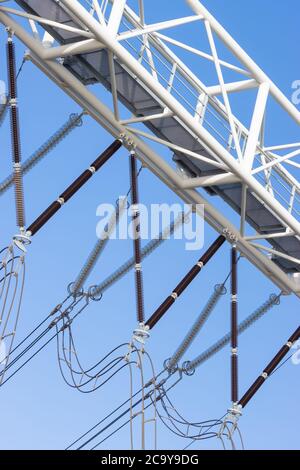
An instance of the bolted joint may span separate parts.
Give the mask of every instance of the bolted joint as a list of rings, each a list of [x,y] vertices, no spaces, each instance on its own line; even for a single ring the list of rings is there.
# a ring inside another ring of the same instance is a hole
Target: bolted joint
[[[127,133],[124,132],[119,135],[119,139],[118,140],[133,154],[135,154],[136,145],[132,136],[127,134]]]
[[[227,228],[224,228],[223,230],[223,234],[230,243],[234,245],[233,246],[235,249],[238,241],[238,236],[232,232]]]

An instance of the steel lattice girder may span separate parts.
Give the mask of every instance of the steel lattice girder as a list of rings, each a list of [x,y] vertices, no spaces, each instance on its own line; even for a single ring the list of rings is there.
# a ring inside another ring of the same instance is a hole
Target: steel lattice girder
[[[116,138],[123,132],[132,139],[137,147],[137,155],[159,178],[176,192],[186,202],[204,204],[206,209],[206,220],[221,234],[225,228],[237,242],[240,251],[283,290],[299,293],[299,287],[284,271],[298,271],[300,247],[299,237],[300,225],[297,219],[252,175],[254,169],[233,157],[177,99],[125,49],[120,38],[124,32],[117,36],[116,31],[121,17],[111,17],[107,26],[95,18],[77,1],[62,0],[59,5],[51,0],[40,2],[33,0],[17,0],[19,4],[30,14],[36,14],[43,17],[39,20],[43,26],[62,46],[46,48],[35,38],[29,35],[8,13],[15,13],[10,8],[0,7],[0,21],[12,30],[29,48],[32,61]],[[174,20],[173,25],[205,20],[206,27],[220,36],[246,67],[245,74],[251,79],[235,84],[224,84],[221,76],[218,88],[227,96],[230,91],[252,87],[256,83],[260,90],[253,117],[261,116],[265,109],[266,97],[268,93],[276,99],[287,113],[299,124],[300,114],[268,78],[197,1],[188,1],[198,16]],[[269,239],[279,267],[262,253],[264,247],[256,246],[239,231],[194,189],[200,186],[208,187],[209,191],[221,195],[229,204],[242,213],[242,217],[256,228],[259,237]],[[181,177],[138,136],[143,133],[120,121],[117,107],[119,98],[136,115],[136,121],[142,120],[155,133],[146,137],[163,142],[175,152],[176,160],[185,165],[194,177],[187,179]],[[180,70],[182,74],[187,74],[187,67],[158,39],[157,32],[164,27],[163,23],[150,27],[142,24],[140,19],[121,0],[123,15],[139,28],[138,33],[133,29],[127,36],[148,34],[148,40],[156,43]],[[239,126],[242,133],[247,132],[247,154],[250,161],[253,156],[250,150],[258,130],[253,124],[250,130],[245,129],[222,103],[215,99],[209,102],[229,123],[233,119],[234,124]],[[113,113],[85,87],[89,82],[103,82],[115,97]],[[275,170],[296,193],[300,190],[299,182],[278,162]],[[219,93],[217,89],[210,90],[190,73],[190,77],[208,98],[210,94]],[[62,65],[54,59],[60,55],[68,57]],[[217,66],[221,61],[216,57],[212,42],[212,58]],[[255,215],[259,210],[264,211],[257,220]],[[131,92],[125,95],[125,83]],[[261,218],[267,221],[266,225],[261,226]],[[244,187],[248,188],[243,202]],[[182,132],[177,142],[178,129]]]

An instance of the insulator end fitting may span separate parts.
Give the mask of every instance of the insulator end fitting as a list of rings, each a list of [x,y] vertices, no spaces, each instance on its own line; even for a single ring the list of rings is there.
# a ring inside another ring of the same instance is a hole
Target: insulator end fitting
[[[101,300],[103,296],[103,293],[101,292],[97,293],[97,287],[95,284],[94,286],[90,286],[87,293],[87,297],[94,301],[98,301],[97,302]]]
[[[195,368],[191,367],[191,362],[189,361],[185,361],[182,365],[182,371],[185,375],[189,376],[193,376],[195,373]]]
[[[271,294],[270,297],[270,302],[271,302],[275,305],[277,306],[280,305],[280,296],[275,294]]]
[[[242,416],[242,405],[241,405],[237,403],[233,403],[232,407],[229,409],[228,410],[228,417],[231,416],[236,419]]]
[[[166,370],[171,374],[175,373],[178,369],[178,364],[171,364],[171,358],[169,358],[165,360],[163,364],[165,370]]]
[[[71,295],[75,298],[80,296],[84,294],[83,288],[80,289],[75,291],[74,289],[75,285],[75,282],[73,282],[68,285],[67,290],[69,294],[70,295]]]
[[[29,232],[25,232],[27,233],[22,233],[18,234],[13,237],[13,242],[15,246],[25,253],[27,252],[26,247],[27,246],[31,244],[31,238],[30,240],[31,233]]]
[[[139,323],[138,328],[135,329],[133,333],[133,340],[138,342],[142,344],[145,344],[146,340],[150,337],[149,330],[149,326],[144,324],[145,323]]]

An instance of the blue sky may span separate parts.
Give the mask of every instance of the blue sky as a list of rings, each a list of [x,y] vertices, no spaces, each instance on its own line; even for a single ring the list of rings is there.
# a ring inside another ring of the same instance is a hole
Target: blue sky
[[[83,395],[67,387],[60,376],[56,358],[56,347],[53,343],[1,389],[2,417],[1,449],[48,449],[63,448],[129,396],[129,372],[123,372],[94,394]],[[75,277],[96,239],[96,208],[102,202],[113,202],[128,189],[128,161],[126,151],[122,150],[87,185],[34,239],[27,257],[26,287],[18,333],[19,339],[47,315],[66,295],[66,287]],[[300,78],[297,35],[300,8],[298,0],[278,1],[205,0],[205,4],[285,93],[290,98],[292,81]],[[300,449],[298,424],[300,369],[290,362],[267,382],[247,408],[239,423],[247,449]],[[26,211],[28,224],[82,171],[86,168],[111,141],[111,137],[87,116],[83,126],[75,131],[44,161],[25,178]],[[134,280],[132,272],[106,293],[101,302],[91,306],[75,325],[75,332],[83,359],[88,364],[94,363],[116,345],[129,340],[136,324]],[[26,63],[19,81],[22,146],[24,160],[65,121],[70,113],[80,111],[77,106],[59,90],[30,63]],[[207,300],[215,284],[222,282],[229,270],[229,246],[225,245],[152,333],[146,347],[159,371]],[[187,377],[172,391],[171,398],[184,416],[193,421],[222,417],[230,403],[230,374],[229,348],[225,348],[192,377]],[[294,297],[287,297],[251,330],[244,334],[240,341],[240,389],[242,394],[299,324],[299,300]],[[145,304],[148,317],[198,258],[198,253],[185,251],[184,240],[169,240],[144,263]],[[240,318],[244,318],[279,289],[243,259],[239,266]],[[229,330],[229,296],[223,299],[186,356],[192,358]],[[132,254],[131,241],[111,241],[91,276],[91,285],[99,282]],[[145,203],[178,202],[178,198],[150,173],[144,170],[140,178],[140,200]],[[6,245],[16,231],[12,189],[0,198],[1,218],[0,222],[1,244]],[[187,12],[183,0],[175,0],[170,13],[170,2],[153,0],[151,11],[146,12],[151,20],[156,18],[159,5],[162,20]],[[9,122],[8,118],[0,130],[2,143],[1,176],[6,176],[10,171],[11,160]],[[171,434],[159,423],[159,448],[183,448],[186,443]],[[129,432],[127,427],[105,443],[102,448],[129,448]],[[5,31],[1,27],[0,34],[2,53],[1,79],[5,79]],[[270,140],[285,131],[280,120],[274,119],[270,131]],[[191,447],[195,449],[221,448],[216,441],[205,441]],[[217,234],[206,224],[204,242],[208,246]],[[109,98],[100,87],[97,91],[105,103]],[[22,58],[24,47],[18,44],[18,63]],[[229,216],[229,209],[220,204],[222,211]]]

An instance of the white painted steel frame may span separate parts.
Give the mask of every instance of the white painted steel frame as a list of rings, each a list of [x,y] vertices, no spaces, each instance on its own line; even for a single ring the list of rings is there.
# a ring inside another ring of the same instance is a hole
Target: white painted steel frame
[[[239,181],[262,201],[282,222],[286,227],[287,235],[294,234],[300,236],[300,224],[252,175],[252,166],[249,162],[257,151],[257,141],[268,93],[272,95],[295,121],[300,124],[300,113],[205,9],[198,1],[187,0],[197,15],[197,21],[203,16],[211,32],[216,32],[225,43],[241,61],[253,78],[247,81],[227,84],[220,77],[220,83],[212,90],[207,89],[207,94],[228,96],[230,92],[240,91],[253,87],[255,82],[260,85],[254,115],[258,118],[259,126],[254,118],[250,131],[242,127],[242,131],[249,134],[246,150],[248,165],[243,161],[239,162],[202,126],[200,121],[193,116],[159,83],[157,79],[142,66],[121,44],[117,26],[120,22],[119,9],[113,9],[109,22],[113,32],[109,35],[104,21],[99,22],[76,0],[61,0],[61,4],[66,6],[69,11],[86,26],[91,39],[66,46],[55,47],[46,49],[36,37],[30,36],[26,30],[14,20],[0,6],[0,20],[6,27],[10,28],[29,49],[31,60],[52,80],[79,104],[103,127],[116,137],[123,133],[130,134],[137,148],[137,155],[146,166],[186,202],[204,204],[206,220],[220,233],[226,228],[238,241],[238,248],[246,257],[285,292],[293,292],[300,296],[299,286],[266,256],[261,253],[261,246],[254,246],[248,238],[235,227],[193,188],[205,184],[203,178],[183,179],[148,145],[137,136],[139,132],[135,128],[133,133],[128,131],[127,125],[120,120],[117,110],[117,93],[113,83],[114,105],[114,114],[102,103],[76,78],[55,60],[56,53],[68,55],[73,52],[95,50],[105,47],[111,55],[117,57],[132,74],[164,104],[166,116],[171,114],[192,131],[217,158],[217,166],[221,164],[228,169],[228,174],[209,177],[221,181]],[[275,162],[279,170],[295,186],[296,192],[300,190],[299,184],[286,169]],[[121,0],[122,13],[134,16],[133,12],[128,8],[125,1]],[[232,122],[238,123],[228,107],[223,107],[223,111]],[[283,144],[272,149],[297,148],[298,144]],[[213,59],[216,65],[221,64],[213,50]],[[206,92],[206,87],[198,80],[201,92]],[[162,49],[172,57],[172,53],[161,43]],[[149,40],[158,41],[153,30],[153,35],[149,35]],[[144,20],[138,26],[143,29]],[[179,66],[185,66],[178,60]]]

